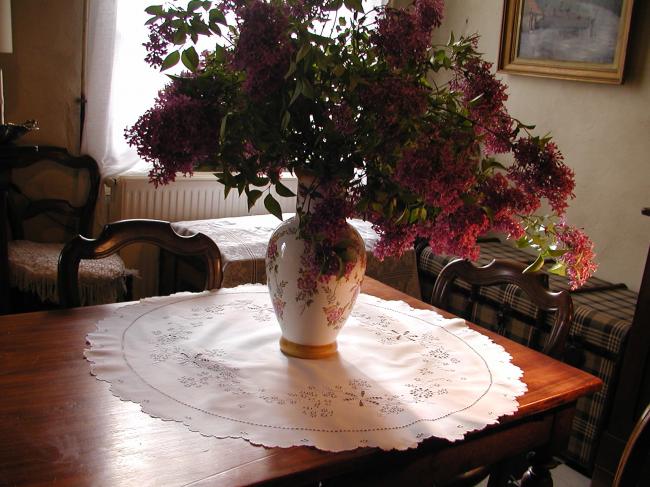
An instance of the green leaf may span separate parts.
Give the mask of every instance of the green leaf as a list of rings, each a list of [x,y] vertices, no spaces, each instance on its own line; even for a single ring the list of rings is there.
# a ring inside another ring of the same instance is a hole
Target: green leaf
[[[277,217],[278,219],[282,220],[282,212],[281,207],[277,200],[269,193],[264,200],[264,205],[267,210],[273,215]]]
[[[340,9],[343,4],[343,0],[331,0],[333,1],[326,3],[325,7],[323,8],[327,11],[335,11],[339,9]]]
[[[426,219],[426,213],[427,215],[426,209],[422,207],[417,207],[419,208],[414,208],[411,212],[409,218],[409,223],[414,223],[419,220],[423,220]]]
[[[241,196],[244,191],[247,187],[246,181],[245,178],[240,178],[237,183],[237,186],[238,194]],[[236,176],[239,177],[244,175],[240,174]]]
[[[308,80],[304,79],[302,83],[302,87],[301,92],[306,98],[314,99],[314,93],[312,85],[310,84]]]
[[[193,30],[193,34],[196,33],[206,35],[210,35],[210,29],[208,25],[200,19],[192,19],[191,24],[191,26]]]
[[[180,55],[179,51],[174,51],[169,54],[166,57],[163,61],[161,68],[161,70],[165,70],[170,68],[176,65],[180,59]]]
[[[549,272],[555,274],[555,275],[566,276],[566,265],[563,263],[559,262],[557,263],[556,263],[548,269]]]
[[[151,15],[160,16],[164,14],[164,10],[162,5],[153,5],[146,8],[145,7],[145,12]]]
[[[295,73],[297,66],[295,62],[291,62],[288,70],[284,77],[286,79],[287,79],[294,73]]]
[[[246,191],[248,203],[248,210],[250,211],[253,207],[259,198],[262,196],[263,192],[259,190],[254,189],[249,191],[248,190]]]
[[[336,65],[332,70],[333,74],[337,77],[341,77],[345,72],[346,71],[343,65],[338,64],[340,65]]]
[[[556,258],[554,257],[560,257],[566,253],[567,253],[568,250],[566,249],[549,249],[548,248],[547,253],[550,257]]]
[[[363,6],[361,0],[344,0],[344,5],[350,10],[356,11],[362,13],[364,12]]]
[[[279,182],[275,183],[275,188],[278,195],[284,197],[291,197],[295,196],[295,193],[290,189],[283,184]]]
[[[202,7],[204,2],[201,0],[192,0],[188,2],[187,11],[189,12],[193,12],[197,10],[198,8]]]
[[[225,140],[226,129],[227,125],[227,121],[228,117],[232,114],[229,112],[222,118],[221,123],[220,129],[220,133],[219,137],[222,142]]]
[[[223,46],[216,44],[213,53],[214,58],[217,62],[221,62],[225,60],[225,56],[226,52]]]
[[[309,52],[311,49],[311,45],[307,44],[306,44],[301,47],[296,55],[296,62],[298,62],[304,58]]]
[[[209,22],[212,23],[219,23],[223,25],[227,25],[226,17],[225,16],[223,12],[217,8],[213,8],[213,9],[209,11]]]
[[[299,78],[296,83],[296,86],[293,94],[291,99],[289,103],[289,106],[293,105],[293,104],[297,99],[301,93],[302,89],[302,82]]]
[[[527,237],[525,236],[522,237],[516,240],[516,246],[519,248],[526,248],[530,246],[530,243]]]
[[[405,223],[409,220],[410,216],[410,211],[407,209],[409,208],[405,208],[400,216],[395,222],[395,223],[400,224]]]
[[[269,182],[269,178],[267,177],[254,175],[250,180],[251,184],[258,187],[263,187],[267,186]]]
[[[481,164],[481,168],[483,172],[486,172],[495,168],[504,169],[505,171],[506,167],[505,166],[496,160],[491,158],[486,159],[482,160]]]
[[[538,271],[543,267],[544,263],[544,259],[542,255],[540,254],[534,262],[524,269],[523,273],[534,272]]]
[[[484,93],[481,93],[475,97],[468,102],[469,107],[470,106],[473,106],[484,97]]]
[[[289,111],[286,111],[283,116],[281,122],[281,128],[282,130],[286,130],[290,121],[291,117],[291,116]]]
[[[176,45],[181,45],[186,43],[187,37],[186,27],[184,23],[181,28],[173,33],[172,40],[172,42]]]
[[[182,63],[187,67],[190,71],[195,72],[198,66],[199,62],[199,57],[194,47],[190,45],[190,47],[184,50],[181,56]]]

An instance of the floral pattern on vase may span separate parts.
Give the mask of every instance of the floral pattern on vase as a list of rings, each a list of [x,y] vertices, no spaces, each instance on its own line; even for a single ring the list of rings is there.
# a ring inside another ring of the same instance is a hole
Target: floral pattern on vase
[[[313,239],[305,238],[300,233],[300,217],[302,208],[306,208],[303,195],[299,195],[297,203],[298,211],[296,215],[280,224],[270,238],[266,259],[267,282],[274,309],[282,331],[282,338],[299,347],[320,347],[329,346],[334,353],[337,334],[347,319],[357,299],[365,272],[367,258],[363,239],[355,228],[345,221],[341,221],[341,241],[346,242],[346,254],[352,257],[348,261],[339,263],[341,267],[338,273],[323,273],[315,263],[318,259],[318,245]],[[309,358],[292,352],[288,354]]]

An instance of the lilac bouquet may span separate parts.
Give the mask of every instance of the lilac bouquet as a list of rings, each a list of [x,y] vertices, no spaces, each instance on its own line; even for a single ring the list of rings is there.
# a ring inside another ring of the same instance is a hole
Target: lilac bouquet
[[[477,35],[450,39],[445,45],[431,45],[431,36],[443,18],[443,0],[416,0],[407,8],[364,6],[360,0],[242,0],[192,1],[183,6],[148,6],[150,35],[147,62],[165,70],[181,61],[188,71],[173,77],[149,110],[125,134],[142,158],[154,164],[149,177],[157,185],[173,181],[177,174],[209,169],[215,172],[227,191],[234,188],[247,197],[250,207],[261,198],[269,212],[281,217],[280,206],[269,190],[273,186],[279,196],[294,196],[279,179],[282,171],[302,172],[316,178],[317,209],[301,216],[301,232],[321,246],[321,272],[332,273],[346,260],[339,233],[341,219],[356,217],[370,221],[381,238],[375,253],[381,258],[403,252],[419,237],[428,240],[434,251],[474,259],[479,255],[478,237],[487,232],[502,232],[522,247],[534,247],[539,256],[529,269],[540,269],[546,257],[556,260],[551,271],[567,275],[573,288],[582,284],[595,270],[593,246],[585,234],[563,221],[568,199],[574,198],[574,174],[551,139],[532,134],[533,127],[511,117],[506,110],[507,88],[492,72],[492,65],[477,54]],[[201,35],[215,40],[212,49],[199,54],[194,46]],[[552,211],[552,215],[537,215],[544,201]],[[498,158],[510,153],[513,162],[505,166]]]

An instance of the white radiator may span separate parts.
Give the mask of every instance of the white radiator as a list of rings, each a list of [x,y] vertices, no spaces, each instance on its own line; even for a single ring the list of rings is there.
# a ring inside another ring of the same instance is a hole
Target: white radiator
[[[174,183],[156,188],[148,180],[148,176],[121,176],[107,184],[108,204],[107,221],[137,218],[144,218],[177,221],[242,216],[249,214],[264,214],[269,212],[264,208],[262,196],[249,213],[245,195],[240,196],[236,190],[231,190],[227,198],[224,198],[224,188],[211,173],[197,173],[191,177],[179,177]],[[158,272],[158,252],[149,245],[131,245],[122,250],[120,254],[129,268],[138,270],[139,279],[134,280],[133,287],[134,299],[157,294]],[[295,198],[281,198],[273,191],[284,212],[295,212]],[[281,181],[295,193],[297,189],[297,179],[289,174]]]
[[[114,180],[108,213],[110,221],[134,218],[148,218],[175,221],[229,217],[268,213],[263,204],[263,196],[249,212],[245,195],[239,196],[237,190],[231,190],[227,198],[224,198],[224,188],[211,173],[197,173],[191,177],[179,177],[174,183],[156,188],[148,180],[148,176],[124,176]],[[282,198],[273,192],[280,204],[283,212],[295,212],[295,198]],[[298,180],[290,176],[282,179],[283,183],[295,192]]]

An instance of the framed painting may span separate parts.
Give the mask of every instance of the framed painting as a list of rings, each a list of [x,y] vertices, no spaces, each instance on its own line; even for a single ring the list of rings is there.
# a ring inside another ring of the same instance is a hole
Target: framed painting
[[[631,18],[633,0],[504,0],[504,10],[499,58],[499,69],[504,72],[528,75],[607,83],[622,83],[625,57]]]

